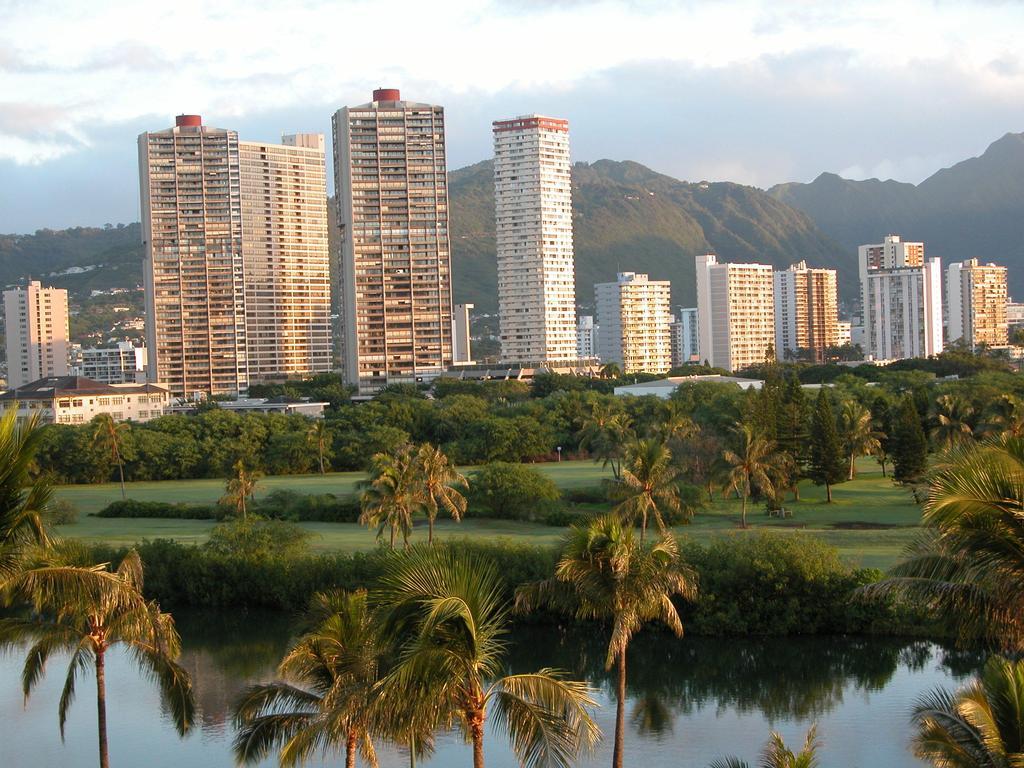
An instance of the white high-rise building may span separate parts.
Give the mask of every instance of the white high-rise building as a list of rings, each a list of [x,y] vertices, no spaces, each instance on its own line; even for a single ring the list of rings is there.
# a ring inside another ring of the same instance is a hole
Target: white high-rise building
[[[733,263],[719,264],[714,254],[695,256],[698,309],[699,359],[712,366],[735,371],[764,362],[774,356],[775,328],[773,274],[771,265],[752,263]]]
[[[344,376],[364,394],[372,394],[390,383],[415,383],[432,379],[448,369],[453,361],[451,271],[444,110],[441,106],[402,100],[398,89],[376,89],[370,103],[341,109],[333,116],[335,177],[342,250],[341,281]]]
[[[69,328],[68,295],[66,290],[43,286],[37,281],[30,281],[26,286],[4,291],[4,299],[8,387],[13,389],[47,377],[67,376],[69,372]]]
[[[592,358],[597,356],[597,342],[598,326],[596,326],[592,315],[578,315],[577,320],[577,356],[582,359]]]
[[[324,137],[320,134],[285,135],[280,143],[239,141],[246,328],[249,377],[251,382],[281,381],[331,371],[332,361],[331,295]]]
[[[675,367],[694,362],[699,362],[699,347],[698,308],[681,308],[671,326],[672,339],[672,365]]]
[[[493,122],[497,262],[501,353],[504,360],[536,362],[570,360],[577,356],[577,337],[571,193],[571,171],[568,121],[537,115]]]
[[[80,375],[85,378],[107,384],[145,383],[147,352],[145,347],[136,347],[130,342],[119,342],[115,347],[101,348],[84,348],[80,350]]]
[[[837,288],[836,271],[831,269],[809,268],[804,260],[784,270],[774,272],[775,323],[775,348],[778,359],[784,360],[799,353],[810,353],[815,361],[820,362],[824,359],[826,348],[839,346]]]
[[[177,396],[238,395],[248,391],[248,374],[242,244],[242,213],[237,132],[204,126],[199,115],[178,115],[174,128],[141,134],[138,139],[143,242],[145,249],[144,275],[147,325],[148,376]]]
[[[865,356],[877,360],[894,360],[935,355],[943,350],[942,323],[941,264],[938,258],[925,259],[923,242],[902,242],[898,235],[888,235],[882,244],[861,245],[859,249],[859,269],[861,284]]]
[[[672,367],[670,325],[673,319],[670,311],[671,287],[670,281],[651,281],[646,274],[626,272],[618,274],[616,282],[595,284],[594,288],[597,313],[597,322],[601,329],[598,338],[598,355],[603,363],[617,362],[625,373],[640,372],[663,373]]]
[[[453,305],[453,317],[452,321],[453,335],[453,363],[458,364],[467,364],[472,363],[470,322],[470,311],[476,306],[471,303],[462,303]]]
[[[1008,345],[1007,294],[1007,267],[979,263],[978,258],[951,264],[947,270],[947,341],[952,342],[962,339],[973,352],[980,344],[990,347],[1002,347]]]

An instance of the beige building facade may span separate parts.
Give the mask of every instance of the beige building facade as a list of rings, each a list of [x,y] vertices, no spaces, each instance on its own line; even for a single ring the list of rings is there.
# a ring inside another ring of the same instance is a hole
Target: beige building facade
[[[102,414],[108,414],[116,421],[129,421],[144,422],[162,416],[169,405],[170,394],[164,387],[143,383],[107,384],[79,376],[60,376],[43,378],[0,394],[0,413],[17,408],[17,418],[24,419],[37,416],[42,424],[83,424]]]
[[[332,370],[331,290],[324,135],[320,134],[284,135],[281,144],[239,141],[242,236],[248,374],[250,382],[268,382],[307,377]]]
[[[577,338],[571,190],[571,169],[568,120],[537,115],[527,115],[493,123],[494,149],[495,221],[501,354],[504,360],[542,362],[571,360],[577,356]]]
[[[784,270],[774,272],[775,328],[775,351],[779,360],[796,357],[798,353],[810,353],[817,362],[823,361],[827,347],[839,346],[837,278],[835,270],[808,267],[805,261],[801,261]]]
[[[1003,347],[1008,345],[1008,330],[1007,305],[1008,299],[1006,267],[990,264],[981,264],[977,258],[951,264],[947,270],[947,340],[951,343],[960,339],[973,351],[980,346]]]
[[[342,350],[344,378],[368,395],[391,383],[416,383],[436,377],[453,363],[452,294],[444,110],[439,106],[402,100],[398,89],[377,89],[370,103],[338,110],[333,117],[334,165],[339,222],[342,246],[341,291],[343,337]]]
[[[671,312],[671,285],[669,281],[651,281],[647,274],[626,272],[618,274],[616,282],[595,284],[596,321],[600,329],[597,341],[598,356],[602,363],[618,363],[624,373],[644,372],[653,373],[664,373],[672,367],[672,348],[670,327],[673,320]]]
[[[29,281],[26,286],[4,291],[4,302],[8,387],[19,387],[43,377],[68,375],[69,370],[69,325],[68,294],[66,290],[43,286],[37,281]]]
[[[239,145],[237,132],[204,126],[198,115],[178,115],[175,127],[138,136],[142,230],[145,250],[144,275],[149,380],[164,384],[173,395],[187,397],[238,395],[248,389]]]
[[[706,361],[712,366],[735,372],[764,362],[774,356],[775,334],[773,271],[771,265],[751,263],[719,263],[715,254],[695,256],[698,309],[699,360]]]

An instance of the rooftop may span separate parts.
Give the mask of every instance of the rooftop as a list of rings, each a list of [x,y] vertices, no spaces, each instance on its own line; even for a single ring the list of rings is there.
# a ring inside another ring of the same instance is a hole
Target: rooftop
[[[80,376],[63,376],[42,378],[18,388],[5,391],[0,396],[0,400],[20,400],[52,398],[61,396],[86,395],[114,395],[152,393],[164,393],[167,389],[151,384],[131,384],[111,385]]]

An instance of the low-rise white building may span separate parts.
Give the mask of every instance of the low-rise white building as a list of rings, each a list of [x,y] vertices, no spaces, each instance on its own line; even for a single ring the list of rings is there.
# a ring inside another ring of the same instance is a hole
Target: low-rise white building
[[[145,381],[147,354],[145,346],[137,347],[130,342],[119,342],[115,347],[95,348],[84,348],[79,351],[78,366],[83,377],[107,384],[140,383]]]
[[[144,422],[163,415],[169,404],[170,395],[167,389],[153,384],[107,384],[79,376],[65,376],[44,378],[0,394],[0,412],[18,408],[18,418],[28,418],[37,412],[43,424],[84,424],[101,414],[109,414],[117,421],[131,421]]]

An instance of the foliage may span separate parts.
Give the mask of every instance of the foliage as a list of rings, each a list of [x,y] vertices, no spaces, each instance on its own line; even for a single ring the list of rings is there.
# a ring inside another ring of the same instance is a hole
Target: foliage
[[[54,499],[44,509],[42,513],[42,517],[47,526],[68,525],[72,525],[78,522],[79,514],[78,508],[71,502],[65,499]]]
[[[536,520],[553,509],[555,503],[560,497],[560,492],[552,480],[526,465],[492,462],[470,473],[467,516],[476,517],[491,517],[516,520]]]
[[[360,498],[361,511],[360,523],[377,529],[378,541],[385,531],[389,531],[390,548],[395,549],[396,533],[401,532],[404,546],[408,549],[408,541],[412,531],[414,514],[424,509],[426,501],[421,492],[418,464],[410,446],[404,446],[392,453],[379,453],[374,456],[369,479],[363,483],[365,488]]]
[[[781,735],[776,731],[771,732],[769,739],[762,752],[758,768],[815,768],[819,765],[817,753],[821,743],[818,739],[816,726],[812,725],[808,731],[803,745],[799,753],[795,753],[787,747]],[[708,768],[750,768],[748,763],[733,757],[715,761]]]
[[[275,520],[237,520],[216,525],[211,532],[208,540],[203,546],[216,554],[242,558],[261,559],[277,556],[292,556],[306,552],[310,535],[301,528],[291,523]]]
[[[0,419],[0,586],[19,571],[27,554],[35,547],[49,543],[43,516],[52,499],[52,490],[46,479],[34,479],[31,474],[31,467],[43,435],[38,426],[38,418],[34,417],[21,424],[17,418],[17,409],[8,409]]]
[[[741,526],[747,528],[747,500],[756,493],[760,493],[771,498],[777,497],[777,489],[786,482],[786,466],[783,459],[776,451],[775,443],[756,433],[751,425],[742,423],[734,427],[734,449],[727,449],[723,454],[724,463],[728,467],[727,488],[740,494],[742,498],[741,515]]]
[[[641,542],[645,537],[649,517],[653,519],[663,534],[667,528],[666,517],[677,516],[683,512],[680,500],[678,470],[672,463],[672,455],[666,444],[659,438],[644,438],[631,442],[626,449],[619,484],[613,487],[613,497],[619,501],[615,508],[616,513],[629,525],[641,524]]]
[[[114,501],[96,513],[96,517],[107,518],[155,518],[178,519],[219,519],[223,513],[223,509],[216,505],[187,504],[126,499],[119,501]]]
[[[807,475],[818,485],[826,485],[827,501],[832,502],[831,486],[844,480],[846,476],[840,439],[837,429],[831,398],[826,388],[822,387],[819,392],[812,420],[810,462]]]
[[[903,397],[893,418],[891,441],[892,446],[891,450],[894,467],[894,476],[898,482],[908,483],[916,481],[924,474],[927,464],[927,455],[928,443],[912,398],[909,394]]]

